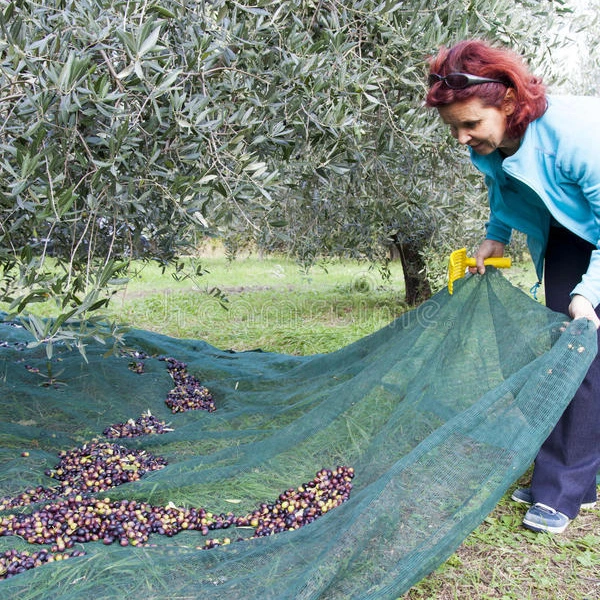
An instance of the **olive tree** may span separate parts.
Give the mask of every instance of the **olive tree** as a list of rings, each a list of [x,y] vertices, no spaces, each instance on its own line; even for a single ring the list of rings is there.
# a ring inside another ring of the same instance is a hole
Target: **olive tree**
[[[1,298],[11,314],[27,314],[33,301],[56,304],[57,318],[48,321],[32,317],[28,322],[37,339],[50,350],[58,338],[83,350],[85,337],[118,335],[117,328],[106,330],[99,317],[114,288],[127,274],[132,258],[153,259],[167,265],[205,236],[220,235],[232,246],[251,242],[267,249],[283,249],[309,265],[320,253],[380,259],[386,243],[393,242],[403,254],[412,302],[428,294],[420,264],[432,244],[447,244],[457,214],[479,218],[481,188],[465,171],[448,169],[449,140],[422,103],[425,57],[440,45],[471,34],[493,37],[529,52],[551,47],[549,22],[557,2],[524,0],[449,1],[433,2],[286,0],[175,0],[122,2],[118,0],[22,0],[3,3],[0,14],[0,263],[2,274]]]
[[[281,100],[289,89],[296,101],[304,100],[318,118],[312,125],[328,133],[318,140],[302,134],[302,115],[297,115],[298,138],[292,153],[280,167],[285,174],[286,192],[266,215],[281,228],[261,225],[259,243],[267,249],[279,248],[292,252],[303,264],[312,264],[316,256],[354,256],[384,265],[392,253],[402,260],[408,304],[421,302],[439,282],[430,279],[441,271],[435,268],[458,241],[473,244],[482,234],[486,208],[482,178],[475,173],[464,152],[459,152],[434,112],[424,109],[426,58],[444,44],[451,44],[463,38],[481,36],[512,47],[534,61],[536,69],[555,80],[556,72],[553,51],[565,43],[557,28],[561,15],[570,16],[570,8],[562,3],[494,0],[487,2],[320,2],[308,18],[280,24],[286,32],[279,73],[289,70],[285,80],[297,85],[277,94]],[[315,56],[313,62],[289,62],[288,54],[292,48],[295,56]],[[312,102],[301,83],[311,80]],[[231,243],[239,243],[239,235]]]
[[[54,321],[31,318],[32,333],[51,350],[53,340],[71,341],[81,348],[86,335],[107,336],[93,315],[109,301],[111,285],[121,282],[132,257],[147,257],[166,263],[175,260],[183,246],[220,228],[252,223],[251,217],[270,205],[278,188],[277,155],[288,134],[268,117],[271,86],[263,65],[248,72],[236,65],[238,35],[256,19],[254,10],[228,3],[133,2],[65,1],[32,2],[25,0],[4,5],[0,20],[2,59],[0,66],[0,169],[0,266],[3,275],[1,300],[8,302],[11,313],[26,313],[30,303],[51,300],[57,304],[58,316]],[[82,327],[66,327],[77,319]]]

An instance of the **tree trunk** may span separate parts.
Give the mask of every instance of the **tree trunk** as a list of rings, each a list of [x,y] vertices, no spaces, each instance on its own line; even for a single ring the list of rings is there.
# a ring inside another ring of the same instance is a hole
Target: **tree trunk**
[[[401,259],[405,285],[405,301],[410,305],[417,305],[430,298],[432,294],[430,285],[426,275],[425,263],[420,253],[420,248],[418,244],[399,241],[398,236],[394,236],[390,250],[392,259],[397,258]]]

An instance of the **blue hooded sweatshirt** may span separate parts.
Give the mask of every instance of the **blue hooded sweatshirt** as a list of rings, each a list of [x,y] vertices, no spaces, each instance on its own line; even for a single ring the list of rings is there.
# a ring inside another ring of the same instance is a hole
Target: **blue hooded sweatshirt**
[[[517,152],[505,158],[497,151],[487,155],[479,155],[471,150],[471,161],[485,176],[490,208],[490,219],[487,225],[486,238],[508,244],[510,240],[512,228],[525,233],[538,278],[542,279],[544,257],[551,219],[595,246],[588,269],[571,293],[585,296],[595,308],[600,302],[600,98],[586,97],[548,96],[548,109],[541,117],[529,124]]]

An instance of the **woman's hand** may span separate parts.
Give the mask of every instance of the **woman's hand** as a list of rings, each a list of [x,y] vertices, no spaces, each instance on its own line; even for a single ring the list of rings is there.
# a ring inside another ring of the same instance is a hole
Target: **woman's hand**
[[[502,257],[504,253],[505,244],[497,241],[486,239],[481,244],[475,254],[476,263],[476,267],[469,267],[469,272],[474,274],[475,273],[484,274],[485,272],[484,260],[493,257]]]
[[[569,307],[569,314],[573,319],[586,318],[592,321],[595,325],[597,329],[600,328],[600,321],[590,301],[583,296],[576,294],[572,296],[572,298]]]

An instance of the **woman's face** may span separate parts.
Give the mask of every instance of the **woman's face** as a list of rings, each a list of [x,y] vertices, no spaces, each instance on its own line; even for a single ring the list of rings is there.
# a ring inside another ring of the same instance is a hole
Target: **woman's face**
[[[520,140],[508,138],[506,134],[507,118],[514,112],[514,104],[508,95],[500,108],[485,105],[479,97],[476,96],[463,101],[458,101],[448,105],[438,107],[438,111],[442,119],[450,128],[451,135],[461,144],[470,146],[476,154],[487,155],[498,149],[508,156],[518,151]]]

